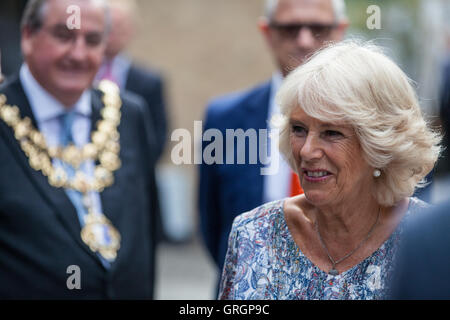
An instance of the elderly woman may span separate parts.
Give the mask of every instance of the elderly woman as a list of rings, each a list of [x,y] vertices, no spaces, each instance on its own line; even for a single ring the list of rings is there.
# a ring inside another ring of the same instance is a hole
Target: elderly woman
[[[393,266],[393,261],[406,219],[427,204],[411,196],[434,165],[440,152],[440,136],[429,129],[422,115],[415,93],[405,74],[375,46],[358,44],[348,41],[322,50],[288,76],[278,94],[281,116],[278,120],[280,131],[280,150],[299,177],[304,195],[269,203],[237,217],[233,223],[220,288],[219,299],[381,299],[386,297]]]

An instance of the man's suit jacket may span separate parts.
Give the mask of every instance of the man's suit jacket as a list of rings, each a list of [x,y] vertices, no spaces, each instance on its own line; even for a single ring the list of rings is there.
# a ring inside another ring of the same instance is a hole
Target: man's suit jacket
[[[440,299],[450,299],[450,235],[449,231],[450,227],[450,202],[446,202],[436,207],[429,209],[412,221],[411,225],[405,231],[397,259],[397,263],[391,297],[392,299],[409,300]]]
[[[444,67],[442,77],[442,84],[440,90],[440,117],[444,134],[443,145],[446,147],[443,152],[443,156],[442,160],[438,164],[439,171],[447,175],[450,175],[450,155],[449,151],[450,143],[450,59]]]
[[[167,113],[164,92],[163,82],[161,76],[157,73],[140,67],[136,65],[132,64],[127,75],[125,85],[125,89],[141,96],[146,102],[148,107],[155,134],[157,148],[156,153],[159,157],[163,152],[167,137]]]
[[[200,170],[199,206],[200,214],[201,230],[207,248],[220,270],[222,269],[227,248],[228,236],[234,219],[237,215],[255,208],[263,203],[264,177],[259,173],[263,166],[259,160],[257,164],[248,164],[248,154],[249,146],[246,142],[246,164],[218,164],[201,164]],[[271,86],[269,82],[242,93],[232,94],[215,100],[209,105],[204,125],[204,132],[211,128],[219,129],[222,133],[225,143],[226,129],[241,129],[245,131],[249,129],[268,129],[268,117]],[[203,150],[210,142],[203,142]],[[242,151],[236,150],[235,156]],[[224,161],[226,153],[223,149]]]
[[[149,122],[153,129],[152,134],[155,141],[155,148],[156,161],[162,156],[166,144],[168,125],[163,83],[162,77],[157,73],[133,64],[131,64],[126,77],[125,84],[125,90],[136,94],[144,99],[148,108]],[[155,238],[158,242],[162,240],[166,237],[163,230],[163,226],[161,214],[161,208],[159,199],[158,186],[155,179],[153,179],[151,189],[154,193],[150,196],[156,201],[153,201],[151,211],[153,214]]]
[[[148,140],[150,129],[143,120],[145,109],[138,98],[124,95],[121,122],[119,127],[121,147],[120,155],[122,167],[114,173],[115,183],[101,193],[103,212],[120,232],[122,239],[117,258],[109,270],[105,269],[99,259],[82,241],[80,235],[81,228],[75,209],[64,190],[51,187],[43,174],[32,169],[11,128],[0,119],[0,299],[141,299],[152,298],[153,290],[153,246],[149,191],[150,163],[154,162],[154,157],[151,153],[153,142]],[[5,94],[8,100],[6,104],[19,106],[22,117],[29,116],[36,128],[36,122],[20,82],[17,78],[1,88],[0,93]],[[81,274],[81,290],[69,290],[65,284],[69,276],[66,271],[70,265],[80,266]],[[92,119],[93,129],[100,118],[100,110],[103,106],[100,91],[92,90]]]

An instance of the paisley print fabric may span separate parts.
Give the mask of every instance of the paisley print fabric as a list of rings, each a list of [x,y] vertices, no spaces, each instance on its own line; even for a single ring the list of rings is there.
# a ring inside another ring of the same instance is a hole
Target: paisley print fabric
[[[336,276],[329,275],[314,265],[298,248],[289,231],[284,217],[283,206],[284,200],[275,201],[261,206],[249,212],[242,214],[235,219],[229,238],[228,248],[221,280],[219,295],[220,299],[244,300],[309,299],[320,300],[339,299],[364,300],[385,299],[393,269],[393,262],[403,228],[410,216],[428,205],[423,201],[411,197],[408,211],[397,228],[378,250],[359,264]]]

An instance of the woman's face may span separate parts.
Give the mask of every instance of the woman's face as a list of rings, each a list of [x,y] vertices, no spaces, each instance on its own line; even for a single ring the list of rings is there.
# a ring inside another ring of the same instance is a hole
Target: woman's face
[[[358,139],[353,128],[349,125],[323,122],[309,116],[300,108],[296,108],[292,113],[290,119],[290,142],[301,185],[308,200],[315,205],[334,205],[354,199],[361,199],[361,195],[370,193],[373,179],[372,174],[373,169],[365,161]]]

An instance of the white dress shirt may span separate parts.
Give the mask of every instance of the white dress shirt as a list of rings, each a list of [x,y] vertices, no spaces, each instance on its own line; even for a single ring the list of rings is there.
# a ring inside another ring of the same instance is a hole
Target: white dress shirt
[[[290,167],[279,152],[279,148],[270,149],[270,159],[279,158],[279,169],[276,174],[264,176],[264,194],[263,198],[264,202],[270,202],[276,200],[283,199],[290,196],[291,178],[291,173],[292,171]],[[268,122],[268,129],[272,128],[271,121],[272,117],[280,113],[279,107],[275,100],[276,95],[283,81],[282,73],[278,72],[272,76],[271,85],[271,90],[269,103]],[[271,146],[271,142],[267,145]]]
[[[60,120],[62,115],[68,111],[67,108],[46,91],[36,80],[31,73],[27,65],[25,64],[21,66],[20,75],[20,80],[38,126],[38,128],[45,138],[48,147],[60,145],[60,138],[62,130]],[[87,89],[73,106],[70,110],[75,110],[75,118],[72,127],[72,135],[75,145],[80,148],[90,141],[91,125],[91,93]],[[96,191],[89,194],[94,211],[101,213],[102,209],[100,197]],[[92,178],[94,174],[95,165],[94,161],[86,161],[81,168],[85,175]],[[79,216],[80,224],[84,227],[84,217],[80,217],[80,212],[77,210]],[[61,166],[60,161],[54,160],[53,166]]]

